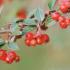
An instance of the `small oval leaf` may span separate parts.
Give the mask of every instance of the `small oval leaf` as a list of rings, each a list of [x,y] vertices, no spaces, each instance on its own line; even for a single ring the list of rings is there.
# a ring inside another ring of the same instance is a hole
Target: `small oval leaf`
[[[23,24],[28,25],[36,25],[36,23],[34,19],[32,19],[28,18],[24,20],[23,23]]]
[[[44,17],[45,19],[44,12],[41,8],[37,8],[34,14],[35,18],[39,21],[43,21]]]
[[[49,9],[52,10],[57,0],[51,0],[48,4]]]
[[[19,28],[18,24],[14,23],[11,25],[11,31],[12,35],[21,35],[22,33],[20,30],[20,26]]]
[[[14,42],[9,42],[8,44],[8,48],[14,50],[18,50],[19,48],[19,46]]]

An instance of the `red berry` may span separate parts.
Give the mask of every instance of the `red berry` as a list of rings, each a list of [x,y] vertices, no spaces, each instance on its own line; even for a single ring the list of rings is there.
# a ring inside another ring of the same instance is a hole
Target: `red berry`
[[[59,17],[59,22],[65,21],[65,18],[62,16]]]
[[[29,46],[30,46],[30,39],[26,39],[25,42],[26,45]]]
[[[13,62],[16,58],[16,53],[14,51],[10,51],[7,55],[6,60],[5,61],[10,64],[13,63]]]
[[[63,13],[67,13],[68,11],[68,6],[67,6],[64,4],[63,3],[60,7],[60,9]]]
[[[4,2],[4,0],[0,0],[0,7]]]
[[[34,37],[33,33],[29,32],[27,33],[26,34],[26,39],[33,39],[33,35]]]
[[[41,45],[43,42],[41,35],[40,37],[39,35],[36,39],[37,44]]]
[[[15,61],[18,62],[20,61],[20,57],[18,56],[17,55]]]
[[[37,42],[36,44],[36,39],[31,39],[30,44],[32,46],[36,46]]]
[[[5,61],[10,64],[12,64],[14,60],[7,57]]]
[[[55,12],[51,14],[52,19],[58,21],[58,19],[60,16],[61,15],[57,12]]]
[[[20,9],[17,13],[17,17],[21,19],[25,19],[27,17],[26,12],[24,9]]]
[[[69,25],[70,25],[70,19],[66,18],[68,19],[65,19],[66,24]]]
[[[46,34],[42,34],[42,40],[45,42],[49,42],[49,36]]]
[[[63,3],[66,5],[69,9],[70,7],[70,1],[67,1]]]
[[[68,25],[67,25],[65,21],[61,21],[63,22],[60,22],[60,27],[64,29],[67,28]]]
[[[5,59],[7,55],[6,50],[0,49],[0,59],[4,61],[5,61]]]
[[[16,53],[14,51],[10,51],[7,56],[11,56],[9,58],[15,59],[16,57]]]

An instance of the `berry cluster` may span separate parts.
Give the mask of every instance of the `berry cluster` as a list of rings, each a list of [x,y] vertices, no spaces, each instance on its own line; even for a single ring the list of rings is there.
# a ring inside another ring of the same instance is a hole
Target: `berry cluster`
[[[42,45],[44,43],[48,42],[49,40],[49,36],[46,34],[42,34],[38,36],[35,36],[33,33],[29,32],[26,34],[26,38],[25,43],[27,46],[31,46]]]
[[[70,18],[69,18],[62,16],[61,15],[59,12],[52,10],[49,11],[44,14],[44,13],[41,9],[37,9],[31,16],[27,17],[27,13],[26,10],[25,10],[23,8],[19,9],[19,10],[16,14],[16,18],[20,19],[18,20],[17,20],[15,24],[10,24],[6,27],[8,28],[3,28],[0,29],[1,31],[2,29],[1,34],[4,33],[9,33],[7,35],[8,39],[5,40],[7,41],[0,40],[0,46],[4,45],[5,43],[10,44],[9,41],[12,41],[13,44],[16,40],[17,39],[21,38],[26,32],[25,39],[25,43],[29,48],[30,46],[35,47],[37,45],[41,45],[45,43],[48,43],[49,41],[49,36],[46,34],[42,34],[42,31],[47,29],[48,28],[45,24],[46,22],[46,20],[48,24],[49,20],[48,22],[47,20],[51,19],[49,18],[50,16],[48,15],[51,15],[52,19],[59,22],[59,24],[62,29],[66,29],[70,24]],[[20,60],[20,58],[14,51],[6,52],[6,50],[0,49],[0,60],[1,60],[9,64],[12,64],[15,60],[15,62],[19,62]],[[63,2],[60,7],[59,10],[60,8],[61,13],[66,14],[64,13],[69,13],[70,11],[70,1],[65,1],[67,2]],[[34,34],[31,32],[27,32],[31,29],[28,29],[31,27],[36,27],[37,28],[37,32],[38,33]],[[1,0],[0,3],[1,6],[3,2],[3,0]],[[35,23],[33,24],[32,24],[30,23]],[[26,29],[23,28],[26,27]],[[14,46],[16,46],[15,43]],[[13,0],[8,0],[11,1]],[[51,4],[53,3],[49,3]],[[51,6],[53,5],[49,5]],[[39,11],[39,15],[38,13]],[[34,24],[36,23],[38,24]],[[7,29],[7,31],[5,30]]]
[[[68,27],[69,24],[70,26],[70,19],[69,18],[65,18],[65,17],[60,15],[58,12],[55,12],[51,14],[52,19],[58,21],[60,26],[60,27],[64,29]]]
[[[7,53],[6,50],[0,49],[0,60],[4,61],[9,64],[12,64],[14,61],[19,62],[20,61],[20,57],[13,51],[11,51]]]
[[[70,2],[68,1],[64,2],[63,2],[60,7],[61,12],[65,13],[70,12]]]
[[[60,27],[64,29],[68,27],[69,24],[70,26],[70,18],[67,18],[63,16],[61,16],[59,12],[53,11],[55,12],[51,13],[51,16],[53,20],[55,20],[59,22]],[[64,13],[70,12],[70,2],[64,2],[60,7],[61,12]]]

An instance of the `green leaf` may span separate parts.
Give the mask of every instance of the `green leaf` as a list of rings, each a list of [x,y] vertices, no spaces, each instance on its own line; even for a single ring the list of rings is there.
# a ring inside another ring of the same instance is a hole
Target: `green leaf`
[[[8,48],[14,50],[18,50],[19,48],[19,46],[14,42],[9,42],[8,44]]]
[[[2,39],[0,39],[0,46],[3,46],[5,43],[6,42]]]
[[[43,21],[44,17],[45,18],[43,9],[39,8],[37,8],[35,9],[27,15],[29,16],[27,17],[32,17],[30,16],[34,15],[34,18],[39,21]]]
[[[28,26],[24,28],[22,32],[22,35],[26,34],[28,32],[33,31],[33,28]]]
[[[13,23],[11,27],[12,36],[13,35],[21,35],[23,33],[20,31],[20,27],[17,25],[19,24]]]
[[[48,4],[49,9],[52,10],[56,2],[56,0],[51,0]]]
[[[32,19],[28,18],[24,20],[23,23],[23,24],[28,25],[36,25],[36,23],[34,19]]]
[[[44,12],[41,8],[37,8],[34,14],[35,18],[39,21],[43,21],[44,17],[45,19]]]

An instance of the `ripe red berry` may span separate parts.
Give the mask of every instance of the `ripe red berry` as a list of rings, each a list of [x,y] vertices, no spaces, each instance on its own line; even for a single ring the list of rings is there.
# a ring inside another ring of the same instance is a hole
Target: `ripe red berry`
[[[6,62],[10,64],[13,63],[13,62],[16,58],[16,53],[14,51],[10,51],[7,55],[7,56],[5,60]]]
[[[66,24],[69,25],[70,25],[70,19],[66,18],[68,19],[65,19]]]
[[[68,11],[68,6],[64,4],[63,3],[60,7],[60,9],[63,13],[67,13]]]
[[[68,26],[65,21],[61,21],[63,22],[60,22],[60,27],[63,29],[67,28]]]
[[[20,57],[18,56],[17,55],[15,61],[18,62],[20,61]]]
[[[0,49],[0,59],[4,61],[5,61],[5,59],[7,55],[6,50]]]
[[[26,39],[33,39],[33,35],[34,37],[33,33],[29,32],[27,33],[26,34]]]
[[[36,46],[37,42],[36,43],[36,39],[31,39],[30,44],[32,46]]]
[[[0,7],[4,2],[4,0],[0,0]]]
[[[65,17],[61,16],[59,18],[59,22],[61,22],[65,21]]]
[[[29,46],[30,46],[30,39],[26,39],[25,42],[26,45]]]
[[[26,12],[24,9],[20,9],[17,13],[17,15],[16,13],[17,17],[21,19],[25,19],[27,17]]]
[[[70,1],[65,1],[64,3],[69,9],[70,7]]]
[[[52,19],[58,21],[58,19],[60,16],[61,15],[57,12],[55,12],[51,14]]]
[[[49,36],[46,34],[42,34],[42,40],[45,42],[49,42]]]
[[[8,56],[5,61],[9,64],[12,64],[14,60],[9,58]]]
[[[38,45],[44,44],[43,43],[43,41],[41,36],[37,36],[36,41]]]

